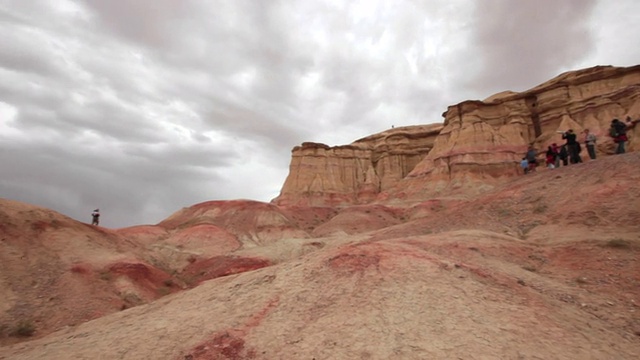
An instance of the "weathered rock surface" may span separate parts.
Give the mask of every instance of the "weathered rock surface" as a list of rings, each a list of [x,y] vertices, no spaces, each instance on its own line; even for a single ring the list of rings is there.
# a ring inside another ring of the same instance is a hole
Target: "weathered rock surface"
[[[277,206],[260,202],[247,200],[235,200],[231,201],[213,201],[197,204],[174,213],[168,218],[157,225],[168,230],[178,230],[192,227],[196,225],[202,225],[206,224],[213,225],[232,235],[245,247],[264,245],[282,238],[306,238],[310,235],[305,231],[298,228],[298,224]]]
[[[0,344],[15,341],[17,339],[4,337],[19,328],[19,324],[31,324],[39,336],[64,326],[74,325],[156,299],[162,295],[156,291],[161,287],[166,294],[178,289],[163,284],[171,278],[169,274],[147,262],[145,246],[121,237],[115,231],[78,222],[51,210],[15,201],[0,199]]]
[[[523,176],[467,200],[429,200],[402,210],[378,205],[362,205],[340,211],[287,209],[288,214],[301,213],[291,221],[299,226],[317,218],[324,222],[315,228],[348,229],[355,223],[369,233],[343,236],[343,245],[331,246],[328,238],[312,239],[314,243],[326,242],[309,254],[275,264],[239,257],[219,257],[188,267],[187,272],[209,280],[196,287],[146,304],[62,330],[43,338],[0,348],[0,359],[176,359],[434,359],[486,357],[500,359],[536,358],[563,359],[637,359],[640,352],[637,330],[640,325],[640,237],[640,225],[636,220],[640,214],[640,152]],[[251,247],[249,251],[267,250],[278,242]],[[207,204],[188,211],[200,211],[224,204]],[[128,267],[113,269],[122,274]],[[242,205],[233,202],[228,209]],[[555,181],[563,186],[548,186]]]
[[[321,144],[305,143],[293,149],[289,175],[280,194],[273,202],[278,205],[293,204],[317,206],[379,202],[418,201],[430,196],[466,195],[486,190],[507,179],[520,174],[519,162],[530,144],[543,153],[550,144],[564,142],[558,132],[573,129],[582,143],[582,131],[587,128],[598,137],[597,154],[601,157],[614,153],[614,143],[607,133],[612,118],[640,118],[640,66],[622,68],[607,66],[598,67],[568,72],[529,90],[519,93],[507,91],[492,96],[482,101],[467,101],[449,107],[443,115],[445,119],[443,126],[438,124],[394,129],[359,140],[349,145],[332,147]],[[628,152],[638,149],[636,130],[630,130],[629,135]]]
[[[406,176],[426,155],[432,148],[436,135],[440,132],[442,125],[434,124],[394,128],[356,141],[350,145],[331,147],[323,144],[305,143],[293,149],[290,171],[280,194],[273,202],[278,205],[309,205],[314,206],[348,204],[367,203],[373,201],[380,192],[391,187],[398,181]]]
[[[640,66],[625,68],[599,66],[583,70],[568,72],[525,92],[519,93],[508,92],[495,95],[483,101],[466,101],[450,107],[444,114],[444,127],[436,139],[433,148],[421,163],[393,189],[387,191],[389,198],[417,199],[443,192],[457,191],[466,193],[484,191],[497,183],[521,173],[518,164],[531,143],[541,153],[552,143],[563,144],[563,140],[558,132],[573,129],[582,144],[584,139],[583,130],[587,128],[598,137],[597,152],[600,157],[614,153],[614,143],[608,135],[608,129],[612,118],[623,119],[630,115],[633,119],[640,118]],[[638,148],[636,130],[630,130],[628,151],[634,151]],[[582,157],[587,158],[586,151],[582,151]]]
[[[309,143],[293,150],[298,156],[281,195],[271,204],[245,200],[204,202],[178,211],[160,224],[113,230],[83,224],[46,209],[0,198],[0,345],[23,341],[14,334],[22,319],[35,324],[35,340],[0,347],[0,359],[304,359],[473,358],[569,358],[637,359],[640,354],[640,196],[640,152],[613,156],[553,170],[543,169],[526,176],[512,177],[518,172],[516,163],[529,142],[539,147],[558,140],[556,130],[591,128],[599,137],[599,155],[607,155],[612,145],[604,133],[611,117],[638,116],[638,68],[597,67],[562,75],[524,93],[503,92],[483,101],[464,102],[448,109],[444,124],[393,129],[338,148]],[[637,149],[637,130],[630,131],[630,149]]]

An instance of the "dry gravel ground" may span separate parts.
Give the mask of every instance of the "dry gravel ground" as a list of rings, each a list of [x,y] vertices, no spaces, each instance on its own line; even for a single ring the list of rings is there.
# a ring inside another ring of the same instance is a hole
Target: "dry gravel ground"
[[[275,227],[270,228],[269,242],[261,246],[257,242],[234,253],[262,257],[275,265],[206,281],[192,289],[165,296],[158,300],[63,329],[45,337],[0,348],[0,359],[445,359],[640,359],[640,168],[640,153],[633,153],[525,176],[477,197],[462,200],[460,194],[388,211],[377,205],[344,212],[333,223],[330,218],[341,211],[320,210],[323,216],[315,216],[311,210],[300,214],[297,225],[311,234],[314,227],[322,226],[316,234],[326,237],[275,240]],[[301,233],[269,207],[270,217],[286,224],[285,233]],[[351,226],[346,220],[350,212],[358,226]],[[237,228],[247,234],[254,230]]]

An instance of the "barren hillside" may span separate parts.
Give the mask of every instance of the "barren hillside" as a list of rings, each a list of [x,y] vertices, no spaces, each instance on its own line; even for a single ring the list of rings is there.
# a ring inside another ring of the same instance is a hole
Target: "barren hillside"
[[[114,292],[94,272],[133,254],[183,285],[185,290],[83,323],[76,323],[41,338],[0,348],[0,359],[421,359],[438,358],[487,359],[637,359],[640,352],[640,153],[632,153],[517,177],[477,196],[459,192],[444,193],[412,206],[364,205],[353,207],[285,207],[246,201],[202,203],[182,210],[158,225],[109,231],[55,218],[58,229],[41,230],[42,223],[26,222],[24,212],[14,210],[24,205],[3,201],[2,239],[2,282],[12,281],[14,306],[1,309],[14,315],[17,303],[36,295],[15,285],[17,275],[39,283],[43,273],[16,265],[16,257],[6,257],[21,245],[25,262],[50,250],[58,233],[92,235],[83,246],[78,240],[55,254],[65,254],[73,249],[73,259],[51,261],[46,273],[60,274],[79,261],[87,264],[87,283]]]

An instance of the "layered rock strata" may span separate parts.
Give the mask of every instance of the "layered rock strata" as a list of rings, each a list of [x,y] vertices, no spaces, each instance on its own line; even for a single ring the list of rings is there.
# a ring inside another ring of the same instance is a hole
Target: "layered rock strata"
[[[466,101],[449,107],[444,114],[444,123],[393,129],[359,140],[349,145],[332,147],[323,144],[305,143],[293,149],[289,175],[279,196],[273,202],[278,205],[324,205],[359,204],[371,202],[420,201],[437,196],[465,195],[485,190],[504,180],[522,174],[518,164],[530,144],[537,148],[542,162],[547,145],[564,143],[559,132],[573,129],[582,144],[586,127],[597,136],[597,157],[613,154],[615,145],[608,135],[608,129],[612,118],[640,118],[640,65],[626,68],[602,66],[564,73],[549,81],[521,93],[506,91],[483,100]],[[627,151],[635,151],[639,146],[636,133],[640,130],[631,129],[628,133]],[[589,158],[584,150],[581,157]]]
[[[436,137],[442,129],[442,124],[432,124],[394,128],[356,141],[349,145],[332,147],[317,143],[304,143],[293,148],[289,174],[278,197],[272,201],[278,205],[297,205],[312,206],[369,203],[374,200],[380,192],[390,188],[396,183],[407,176],[424,158],[432,148]]]
[[[471,193],[486,190],[502,179],[520,175],[519,162],[530,144],[538,151],[541,162],[548,145],[563,143],[561,132],[572,128],[578,136],[578,140],[584,144],[583,130],[587,128],[598,137],[597,152],[599,157],[613,153],[615,145],[607,133],[612,119],[630,116],[635,119],[640,117],[640,66],[621,68],[600,66],[587,69],[565,73],[530,90],[520,93],[507,92],[495,95],[483,101],[466,101],[450,107],[443,115],[445,119],[444,127],[436,139],[432,150],[418,166],[392,189],[388,190],[381,198],[416,200],[439,194]],[[638,146],[635,133],[637,129],[629,130],[628,151],[634,151]],[[581,153],[585,161],[588,157],[585,150]]]

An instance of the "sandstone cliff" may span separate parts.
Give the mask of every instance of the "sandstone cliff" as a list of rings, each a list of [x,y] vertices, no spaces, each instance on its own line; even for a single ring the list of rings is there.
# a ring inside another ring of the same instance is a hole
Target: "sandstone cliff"
[[[278,205],[310,205],[314,206],[367,203],[373,201],[380,192],[391,187],[413,170],[416,165],[422,161],[432,148],[436,137],[442,128],[442,124],[433,124],[395,128],[358,140],[349,145],[332,147],[316,143],[305,143],[293,149],[290,171],[280,194],[273,202]]]
[[[280,194],[273,202],[279,205],[323,205],[356,204],[372,202],[419,201],[430,197],[460,194],[464,195],[486,190],[503,180],[521,174],[518,163],[531,143],[542,155],[549,144],[563,142],[558,131],[572,129],[583,139],[582,131],[587,128],[598,137],[597,152],[599,157],[613,153],[614,144],[607,134],[610,121],[614,118],[640,118],[640,65],[626,68],[601,66],[566,73],[524,92],[505,91],[483,100],[467,101],[449,107],[444,114],[444,124],[398,128],[364,138],[346,146],[331,147],[321,144],[305,143],[293,149],[289,175]],[[630,130],[628,152],[638,149],[636,130]]]
[[[530,90],[520,93],[507,92],[495,95],[483,101],[466,101],[450,107],[443,115],[445,119],[444,127],[436,139],[432,151],[414,170],[383,197],[419,200],[425,197],[454,191],[466,194],[486,190],[501,180],[521,174],[518,164],[530,143],[542,154],[551,143],[564,143],[558,131],[575,130],[581,143],[584,138],[583,130],[587,128],[598,137],[597,152],[599,157],[614,153],[614,143],[607,133],[612,118],[640,117],[640,66],[622,68],[600,66],[587,69],[565,73]],[[630,130],[628,152],[638,149],[636,130]],[[588,158],[584,150],[581,157]]]

